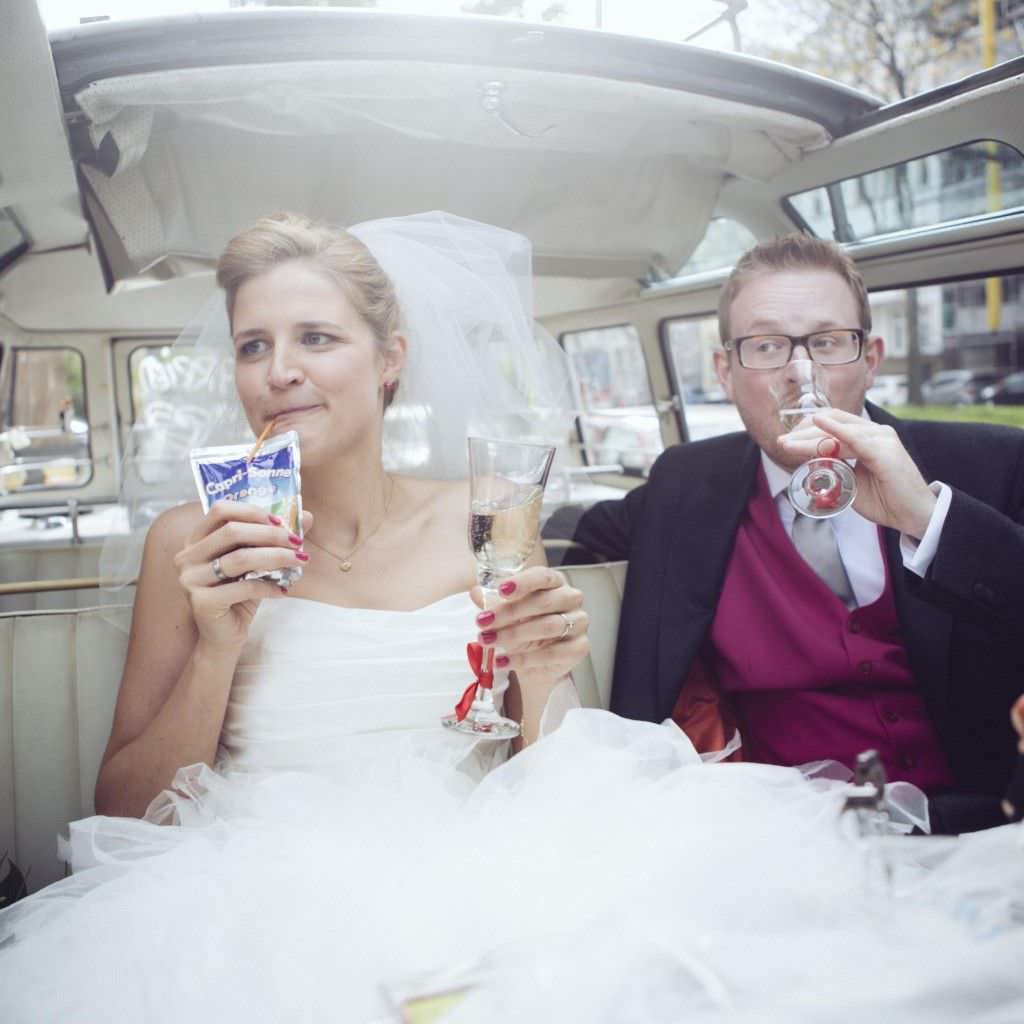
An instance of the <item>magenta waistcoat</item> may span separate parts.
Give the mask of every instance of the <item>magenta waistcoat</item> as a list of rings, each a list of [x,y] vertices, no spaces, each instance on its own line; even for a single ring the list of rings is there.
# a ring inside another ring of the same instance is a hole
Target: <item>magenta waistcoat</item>
[[[852,768],[858,752],[872,747],[880,752],[889,778],[909,781],[930,793],[951,787],[953,779],[908,665],[887,565],[884,592],[874,604],[849,611],[806,563],[785,532],[762,469],[736,538],[710,635],[714,668],[720,685],[733,700],[743,740],[743,757],[750,761],[792,765],[833,758]]]

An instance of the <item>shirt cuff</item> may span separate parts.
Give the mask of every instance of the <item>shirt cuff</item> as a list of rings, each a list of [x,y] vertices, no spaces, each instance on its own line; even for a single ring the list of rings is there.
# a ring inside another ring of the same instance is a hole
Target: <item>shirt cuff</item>
[[[900,533],[900,550],[905,568],[922,578],[926,575],[935,556],[952,497],[952,490],[948,485],[936,481],[929,485],[937,500],[924,535],[919,542],[905,533]]]

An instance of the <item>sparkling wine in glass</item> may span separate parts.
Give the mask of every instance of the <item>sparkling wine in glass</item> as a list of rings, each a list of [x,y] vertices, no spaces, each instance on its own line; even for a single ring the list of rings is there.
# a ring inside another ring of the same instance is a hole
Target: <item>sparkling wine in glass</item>
[[[838,451],[838,442],[824,437],[819,444],[819,456],[804,463],[793,473],[786,494],[796,511],[812,518],[828,518],[839,514],[851,505],[856,495],[856,478],[850,465],[832,454]],[[792,359],[783,369],[773,389],[778,408],[779,419],[786,431],[791,431],[817,413],[831,408],[821,367],[810,359]]]
[[[470,545],[483,575],[511,575],[522,568],[535,546],[538,531],[543,490],[539,486],[528,489],[515,504],[484,501],[472,503],[470,517]],[[485,580],[481,579],[481,585],[486,586]]]
[[[477,564],[477,580],[483,591],[485,608],[494,608],[501,600],[499,590],[502,581],[523,569],[537,543],[543,494],[555,451],[553,446],[475,438],[468,438],[470,483],[469,543]],[[503,739],[519,736],[519,724],[497,713],[490,686],[478,685],[473,703],[465,717],[446,716],[444,725],[457,731]],[[494,647],[484,650],[484,674],[493,676]]]

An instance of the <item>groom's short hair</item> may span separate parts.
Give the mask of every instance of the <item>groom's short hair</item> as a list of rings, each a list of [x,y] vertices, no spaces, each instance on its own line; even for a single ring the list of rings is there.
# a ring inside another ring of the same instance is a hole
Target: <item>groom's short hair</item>
[[[756,245],[743,254],[735,265],[720,294],[718,308],[718,319],[720,339],[723,343],[731,338],[729,316],[732,304],[743,287],[752,277],[765,272],[793,270],[826,270],[836,273],[850,288],[857,304],[860,321],[859,327],[869,331],[871,327],[871,314],[867,291],[863,280],[853,260],[843,248],[834,242],[804,234],[795,233]]]

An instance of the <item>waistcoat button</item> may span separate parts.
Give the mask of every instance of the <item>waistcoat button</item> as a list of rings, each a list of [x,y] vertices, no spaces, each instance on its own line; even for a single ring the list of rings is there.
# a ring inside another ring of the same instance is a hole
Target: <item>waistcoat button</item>
[[[861,674],[870,674],[873,670],[873,663],[870,661],[863,661],[859,663],[858,668]]]

